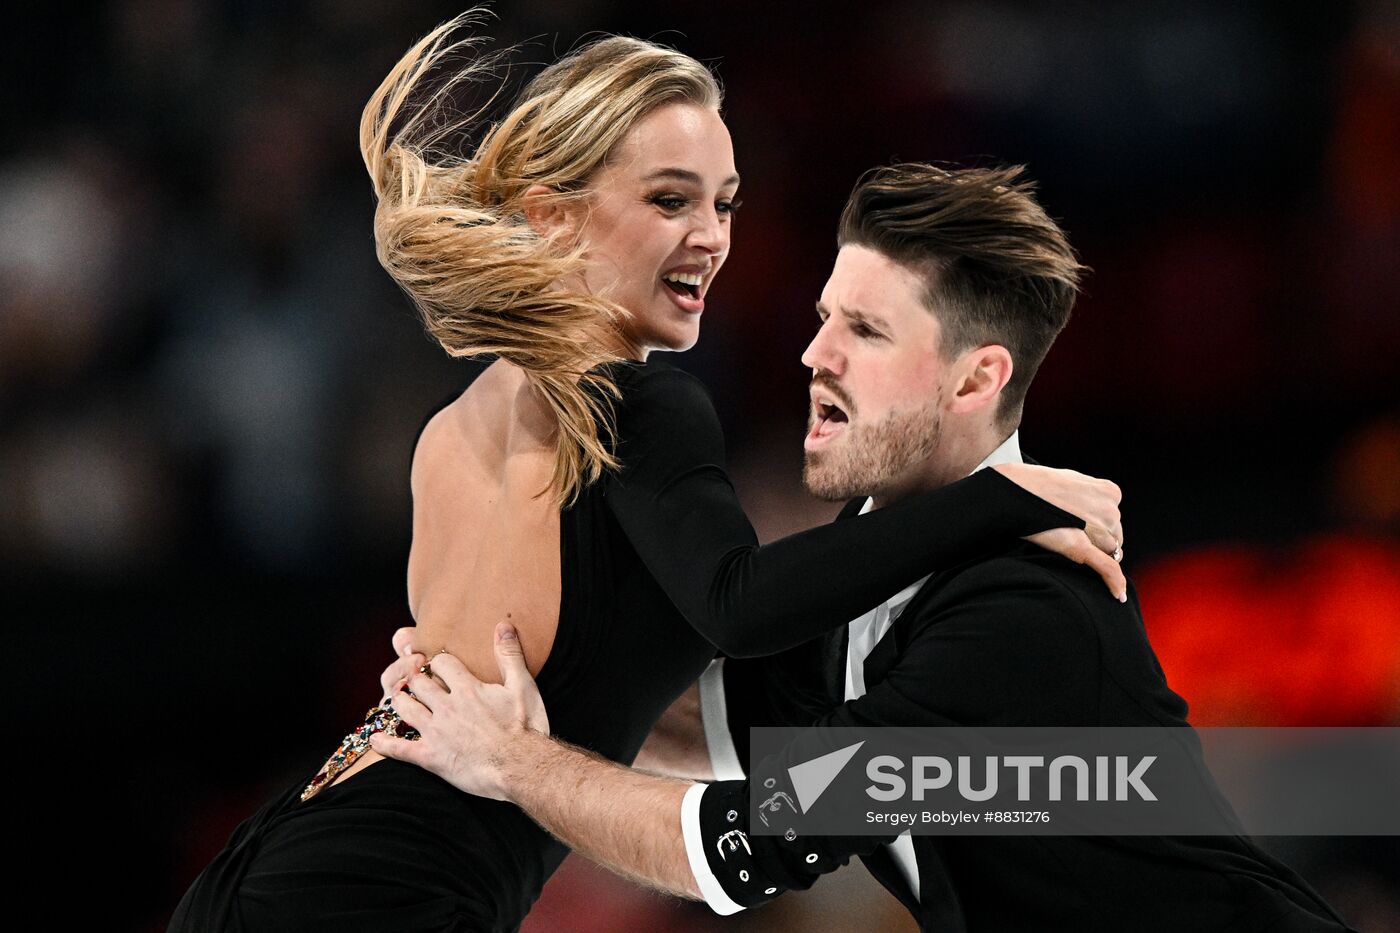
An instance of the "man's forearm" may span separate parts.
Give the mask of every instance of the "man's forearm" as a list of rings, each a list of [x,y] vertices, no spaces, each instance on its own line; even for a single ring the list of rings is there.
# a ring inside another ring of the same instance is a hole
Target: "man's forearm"
[[[536,732],[526,732],[501,753],[501,766],[511,799],[547,831],[574,850],[631,880],[694,900],[701,897],[690,868],[680,818],[682,801],[691,783],[634,771]]]

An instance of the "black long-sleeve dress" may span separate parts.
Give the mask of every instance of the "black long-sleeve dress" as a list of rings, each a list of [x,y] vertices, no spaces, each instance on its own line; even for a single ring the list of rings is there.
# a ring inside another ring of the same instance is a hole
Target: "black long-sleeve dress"
[[[989,470],[887,509],[760,546],[724,471],[724,443],[718,420],[703,385],[683,372],[656,362],[618,365],[613,372],[622,395],[616,411],[620,473],[588,488],[560,515],[561,595],[556,639],[537,680],[556,736],[617,761],[630,764],[660,714],[695,680],[716,652],[749,657],[785,649],[848,622],[923,575],[1021,535],[1083,523]],[[512,930],[518,925],[567,851],[514,806],[463,794],[427,771],[386,759],[300,803],[301,782],[246,821],[186,894],[172,919],[171,931],[381,931]]]

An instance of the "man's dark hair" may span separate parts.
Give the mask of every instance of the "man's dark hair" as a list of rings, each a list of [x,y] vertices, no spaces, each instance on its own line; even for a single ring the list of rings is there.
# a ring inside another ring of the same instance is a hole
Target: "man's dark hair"
[[[1022,178],[1023,166],[988,168],[944,168],[929,164],[909,163],[871,169],[859,179],[842,214],[837,246],[857,245],[873,249],[923,276],[926,286],[925,301],[937,316],[941,329],[940,351],[948,360],[971,348],[997,343],[1007,348],[1013,360],[1013,376],[1001,394],[996,415],[1000,425],[1018,425],[1029,384],[1056,336],[1067,322],[1084,272],[1064,232],[1034,200],[1034,183]]]

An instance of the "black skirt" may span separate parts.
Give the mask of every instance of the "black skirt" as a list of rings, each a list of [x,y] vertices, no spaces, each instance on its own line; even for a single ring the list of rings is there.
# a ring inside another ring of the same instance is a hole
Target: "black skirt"
[[[567,852],[512,805],[465,795],[430,773],[398,761],[382,760],[301,804],[302,782],[270,802],[237,829],[226,848],[202,873],[177,907],[169,929],[181,933],[314,931],[318,933],[513,930],[519,926],[544,882]]]

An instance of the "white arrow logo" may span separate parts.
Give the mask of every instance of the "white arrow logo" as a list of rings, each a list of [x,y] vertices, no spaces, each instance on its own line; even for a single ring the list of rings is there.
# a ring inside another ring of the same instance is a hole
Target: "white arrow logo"
[[[864,745],[864,741],[824,755],[788,769],[794,790],[804,815],[834,780],[854,755]]]

